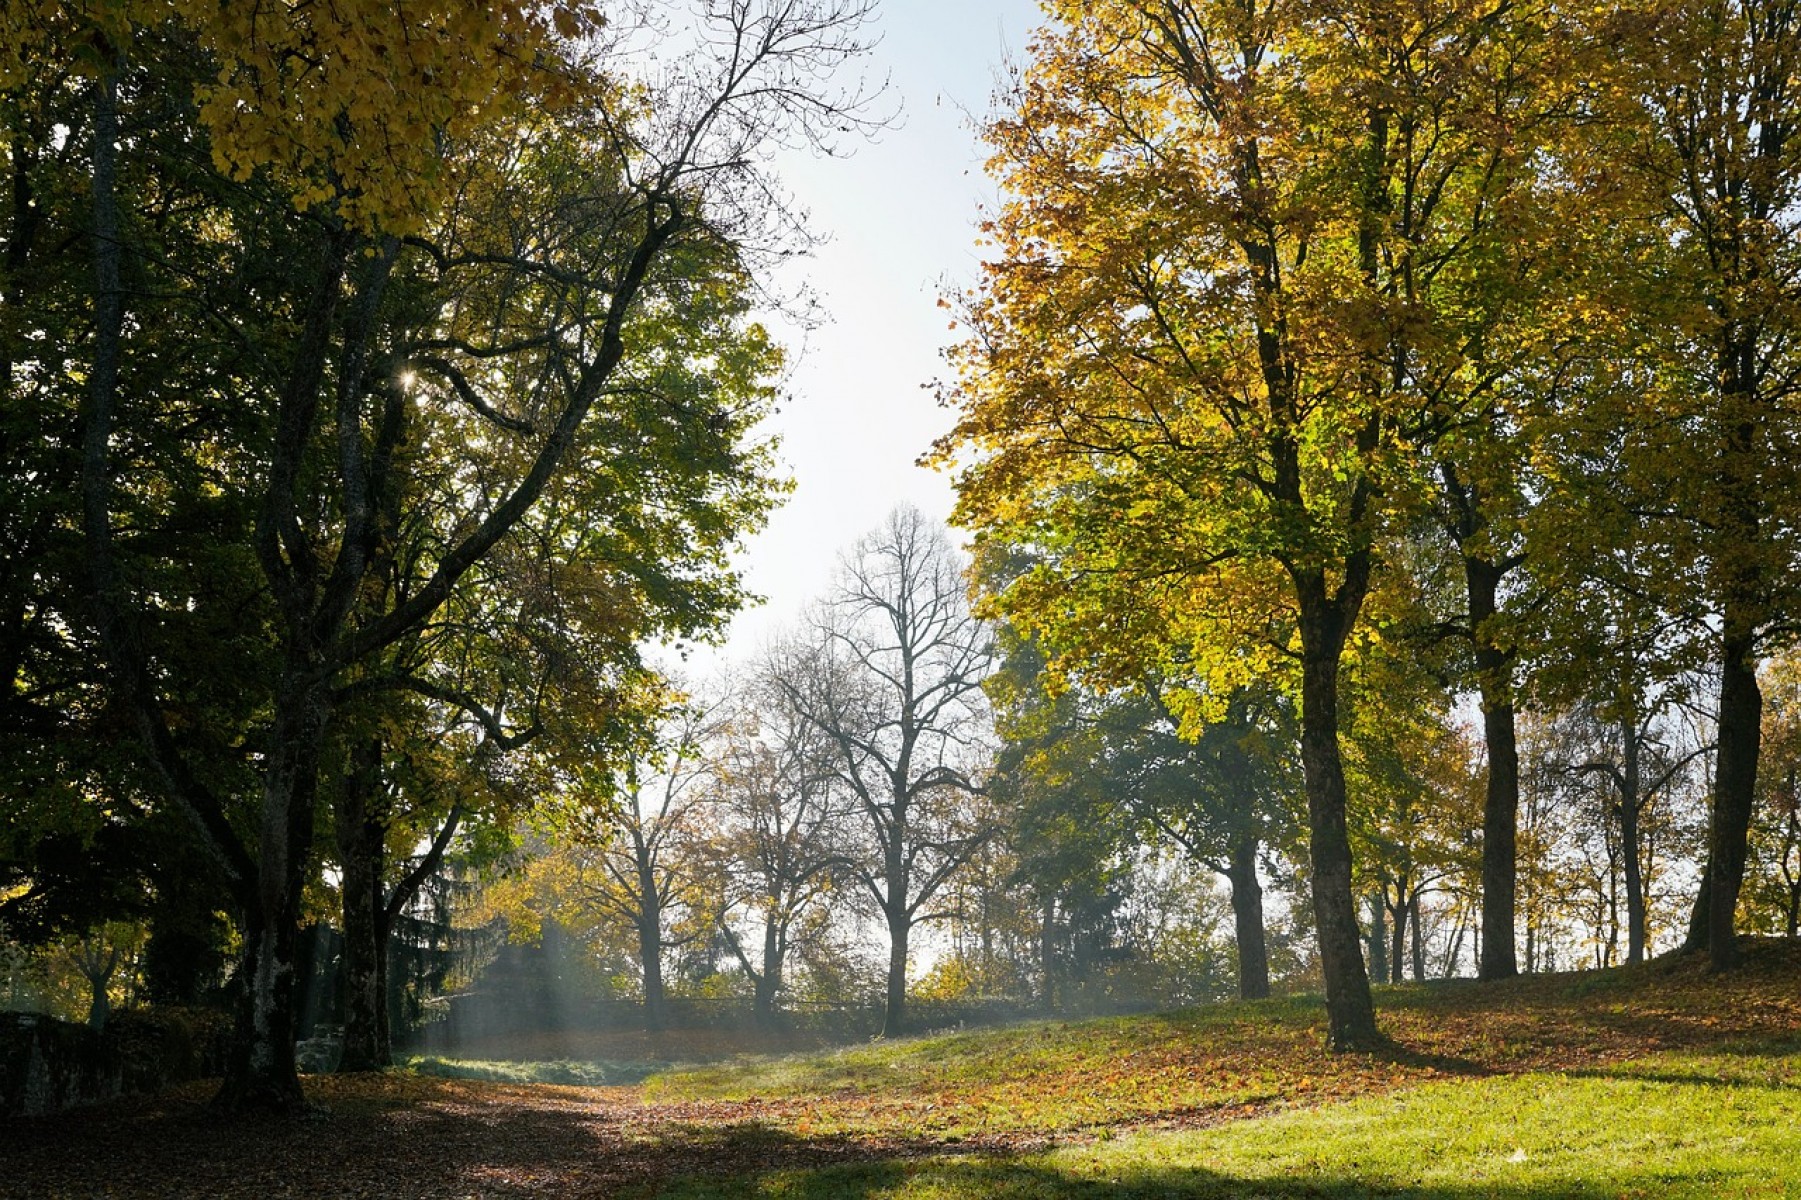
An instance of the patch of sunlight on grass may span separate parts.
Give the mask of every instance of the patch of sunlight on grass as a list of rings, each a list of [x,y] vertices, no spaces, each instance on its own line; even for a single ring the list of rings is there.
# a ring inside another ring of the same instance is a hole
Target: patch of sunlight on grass
[[[1375,1195],[1420,1200],[1661,1197],[1801,1197],[1801,1055],[1687,1055],[1655,1056],[1623,1066],[1440,1082],[1312,1109],[1293,1110],[1198,1131],[1142,1134],[1020,1158],[958,1157],[779,1172],[748,1179],[684,1181],[659,1194],[684,1200],[747,1195],[804,1200],[974,1200],[1123,1200],[1130,1197],[1320,1197],[1337,1200]]]
[[[457,1079],[470,1079],[513,1084],[548,1084],[586,1086],[633,1084],[672,1065],[666,1062],[560,1061],[524,1061],[451,1059],[428,1056],[415,1056],[404,1060],[399,1064],[420,1074]]]

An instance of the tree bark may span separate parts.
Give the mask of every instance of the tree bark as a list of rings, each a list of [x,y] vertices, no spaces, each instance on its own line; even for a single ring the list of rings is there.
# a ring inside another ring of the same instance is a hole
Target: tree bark
[[[1394,903],[1388,906],[1390,940],[1386,981],[1393,984],[1401,983],[1404,979],[1408,928],[1407,885],[1404,878],[1397,882]]]
[[[277,687],[276,714],[270,736],[271,760],[266,767],[254,902],[246,913],[244,955],[240,969],[245,991],[232,1052],[215,1104],[228,1110],[267,1109],[294,1115],[306,1107],[296,1065],[294,963],[301,918],[301,903],[311,864],[318,768],[327,708],[323,687],[310,664],[291,664]]]
[[[1340,659],[1348,622],[1340,604],[1331,606],[1342,611],[1322,613],[1304,595],[1302,605],[1302,677],[1301,749],[1309,816],[1312,897],[1325,984],[1330,1048],[1339,1051],[1374,1048],[1380,1041],[1369,983],[1362,954],[1352,886],[1352,853],[1348,835],[1346,787],[1338,737],[1338,679]]]
[[[341,869],[341,906],[344,943],[341,962],[344,991],[343,1045],[338,1071],[351,1072],[385,1069],[389,1065],[389,1048],[383,1036],[387,1006],[382,967],[385,956],[382,883],[387,828],[373,808],[379,786],[381,742],[373,741],[357,748],[356,759],[343,786],[336,815],[336,831]]]
[[[882,1033],[882,1037],[898,1037],[904,1032],[906,1019],[906,991],[908,956],[911,922],[906,914],[891,907],[887,916],[891,943]]]
[[[1464,561],[1488,766],[1483,817],[1482,868],[1482,950],[1477,976],[1485,981],[1508,978],[1518,974],[1515,941],[1519,775],[1515,714],[1512,696],[1512,654],[1495,645],[1492,626],[1503,569],[1466,553]]]
[[[1421,914],[1420,893],[1416,890],[1411,896],[1408,906],[1408,917],[1411,928],[1411,962],[1414,982],[1424,982],[1426,977],[1425,958]]]
[[[1371,924],[1369,935],[1369,970],[1374,979],[1383,980],[1389,975],[1388,958],[1387,907],[1384,892],[1379,890],[1370,900]]]
[[[766,1030],[773,1029],[777,1023],[776,1019],[775,998],[781,988],[784,952],[780,930],[775,918],[765,920],[762,966],[754,981],[753,1014],[758,1026]]]
[[[1636,716],[1621,719],[1620,725],[1623,739],[1622,790],[1619,813],[1626,898],[1628,935],[1627,963],[1638,963],[1644,960],[1647,947],[1647,909],[1641,863],[1641,816],[1643,807],[1641,745]]]
[[[641,870],[641,881],[650,885],[644,892],[643,906],[637,925],[640,960],[643,978],[644,1022],[646,1030],[659,1031],[666,1026],[666,1002],[662,968],[661,906],[648,867]]]
[[[1228,877],[1234,920],[1240,999],[1252,1000],[1267,998],[1270,994],[1269,964],[1263,913],[1263,893],[1257,874],[1258,837],[1255,832],[1244,832],[1233,841]]]
[[[1722,666],[1714,804],[1710,824],[1707,885],[1707,936],[1710,964],[1716,971],[1737,967],[1742,959],[1736,936],[1735,917],[1747,858],[1749,830],[1755,799],[1755,782],[1760,749],[1762,697],[1757,679],[1752,637],[1729,606]]]

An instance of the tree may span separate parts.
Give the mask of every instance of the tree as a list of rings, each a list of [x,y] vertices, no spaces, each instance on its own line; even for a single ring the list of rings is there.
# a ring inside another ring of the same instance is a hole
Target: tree
[[[226,1105],[298,1109],[289,987],[301,895],[311,875],[323,758],[347,706],[391,666],[390,652],[438,618],[530,514],[558,493],[605,500],[590,514],[597,536],[556,545],[560,562],[605,559],[622,589],[595,610],[628,645],[664,621],[692,634],[710,626],[738,595],[725,559],[731,542],[773,499],[767,453],[746,437],[771,393],[735,391],[744,374],[726,369],[721,387],[675,397],[645,383],[695,346],[667,333],[692,304],[715,310],[746,293],[756,240],[767,233],[759,159],[769,144],[860,123],[857,98],[828,93],[826,75],[859,48],[860,4],[721,5],[677,72],[642,87],[633,78],[631,31],[578,6],[286,7],[273,17],[192,4],[173,23],[133,23],[125,9],[58,7],[44,34],[10,42],[0,72],[8,84],[51,45],[88,78],[89,115],[72,133],[88,155],[91,338],[68,377],[82,386],[80,465],[86,604],[108,675],[169,801],[187,813],[227,880],[244,939],[242,1024],[221,1096]],[[194,625],[233,612],[241,657],[202,656],[257,715],[231,732],[258,780],[248,804],[205,768],[171,702],[169,682],[200,676],[169,634]],[[203,580],[150,581],[154,562],[204,562],[206,545],[229,567]],[[738,359],[760,373],[772,362],[762,334],[738,317]],[[174,96],[163,124],[139,119],[152,98]],[[37,26],[10,6],[8,28]],[[185,505],[209,519],[181,525]]]
[[[931,907],[949,878],[990,834],[969,820],[964,801],[980,787],[982,741],[988,718],[980,687],[991,665],[991,636],[967,609],[961,567],[943,529],[914,508],[902,507],[854,547],[841,566],[838,583],[814,620],[820,646],[799,651],[778,668],[779,685],[791,705],[831,742],[834,773],[859,813],[870,850],[850,867],[881,913],[890,941],[883,1033],[892,1037],[904,1031],[909,942],[916,925],[945,915]]]
[[[706,843],[711,830],[707,811],[718,799],[709,747],[721,733],[718,709],[685,702],[667,716],[650,746],[627,756],[617,769],[599,765],[579,771],[570,799],[577,804],[564,831],[574,872],[569,899],[629,928],[638,955],[646,1029],[660,1030],[668,1023],[664,969],[666,952],[712,935],[719,916],[719,881],[710,871]]]
[[[1035,843],[1050,833],[1065,852],[1084,846],[1088,860],[1063,861],[1071,882],[1099,869],[1146,838],[1165,840],[1197,865],[1224,877],[1230,889],[1241,998],[1267,998],[1270,984],[1259,861],[1264,852],[1289,840],[1294,779],[1292,711],[1274,689],[1245,688],[1228,699],[1222,717],[1187,737],[1169,699],[1182,689],[1149,674],[1131,688],[1104,695],[1052,680],[1041,648],[1003,627],[1001,666],[988,685],[1004,747],[996,771],[1015,807],[1020,853],[1029,864],[1043,856]],[[1064,859],[1051,854],[1039,869]],[[992,586],[994,576],[983,571],[984,586]]]
[[[765,1028],[774,1027],[786,967],[798,944],[820,930],[809,919],[837,886],[853,857],[845,826],[855,815],[846,809],[838,787],[832,746],[821,730],[795,709],[781,685],[780,663],[794,661],[799,648],[777,649],[753,678],[728,725],[717,765],[719,848],[728,882],[721,920],[726,945],[752,983],[754,1019]],[[754,954],[736,926],[740,910],[758,935]]]
[[[1716,969],[1739,962],[1734,925],[1756,797],[1761,726],[1760,655],[1785,635],[1798,564],[1783,498],[1796,494],[1794,421],[1787,410],[1801,373],[1790,347],[1796,326],[1796,197],[1801,194],[1801,127],[1797,122],[1796,65],[1801,62],[1801,14],[1780,2],[1719,0],[1670,23],[1649,12],[1627,24],[1635,46],[1634,96],[1649,143],[1639,158],[1646,201],[1668,231],[1681,265],[1664,286],[1676,285],[1682,318],[1652,348],[1676,388],[1671,400],[1691,432],[1680,448],[1654,434],[1645,447],[1703,459],[1663,478],[1680,486],[1674,508],[1694,525],[1676,532],[1706,563],[1707,603],[1718,620],[1718,746],[1704,880],[1689,933],[1689,946],[1705,946]]]
[[[1759,686],[1766,698],[1762,747],[1765,768],[1760,773],[1761,819],[1753,829],[1752,852],[1757,869],[1747,881],[1748,898],[1762,928],[1779,930],[1792,939],[1801,934],[1801,668],[1794,655],[1787,653],[1768,662]]]
[[[1072,661],[1110,683],[1137,674],[1146,656],[1187,662],[1211,689],[1184,716],[1198,723],[1242,682],[1287,673],[1298,696],[1314,904],[1334,1047],[1370,1046],[1378,1037],[1357,930],[1339,729],[1339,665],[1356,640],[1383,541],[1425,492],[1418,455],[1467,404],[1481,404],[1487,376],[1478,348],[1512,317],[1505,269],[1518,237],[1510,197],[1532,178],[1537,141],[1510,119],[1543,73],[1542,13],[1452,3],[1424,6],[1123,2],[1053,6],[1061,28],[1040,37],[1009,116],[991,128],[995,170],[1010,196],[989,229],[1001,252],[967,311],[972,335],[959,357],[961,422],[940,453],[977,452],[960,481],[960,522],[1044,551],[1046,563],[999,599],[999,611],[1031,633],[1051,630]]]
[[[1651,545],[1668,568],[1654,577],[1669,609],[1685,615],[1710,641],[1718,680],[1718,736],[1707,860],[1686,943],[1723,970],[1739,961],[1734,925],[1757,790],[1762,701],[1757,663],[1790,636],[1798,559],[1790,539],[1797,431],[1790,402],[1801,374],[1792,347],[1796,318],[1796,198],[1801,185],[1801,137],[1797,137],[1796,65],[1801,59],[1801,17],[1786,2],[1720,0],[1699,6],[1675,5],[1621,12],[1599,30],[1618,51],[1605,96],[1620,97],[1624,107],[1603,108],[1576,160],[1579,174],[1596,182],[1594,215],[1614,226],[1644,231],[1636,253],[1611,257],[1606,301],[1627,314],[1617,320],[1635,371],[1614,392],[1606,410],[1637,506],[1654,520]]]

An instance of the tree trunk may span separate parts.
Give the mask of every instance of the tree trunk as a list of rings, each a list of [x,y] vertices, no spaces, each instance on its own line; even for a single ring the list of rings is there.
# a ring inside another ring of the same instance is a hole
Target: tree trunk
[[[356,748],[354,760],[340,792],[335,820],[341,872],[341,903],[343,936],[342,969],[344,1005],[343,1044],[339,1072],[382,1070],[390,1064],[382,1033],[387,1003],[381,968],[386,949],[381,933],[383,908],[382,882],[387,828],[375,810],[380,786],[381,742],[373,740]]]
[[[1370,900],[1371,924],[1369,935],[1369,970],[1374,979],[1385,980],[1388,975],[1388,942],[1385,893],[1379,890]]]
[[[1386,981],[1393,984],[1401,983],[1404,978],[1406,958],[1406,941],[1408,929],[1407,887],[1404,881],[1396,884],[1395,903],[1389,907],[1388,913],[1390,921],[1390,942],[1388,959],[1389,969]]]
[[[1054,899],[1047,899],[1042,902],[1038,944],[1042,981],[1042,1008],[1046,1015],[1057,1012],[1056,989],[1055,903]]]
[[[1239,972],[1239,993],[1242,1000],[1266,999],[1270,993],[1269,963],[1263,916],[1263,893],[1257,874],[1257,859],[1259,840],[1255,833],[1246,831],[1233,840],[1228,878],[1235,928],[1235,941]]]
[[[1749,830],[1755,799],[1755,782],[1760,748],[1762,697],[1757,678],[1752,636],[1748,632],[1728,633],[1723,656],[1719,711],[1715,795],[1709,834],[1707,940],[1711,967],[1720,971],[1738,966],[1741,956],[1736,936],[1735,916],[1747,858]],[[1745,628],[1730,605],[1726,617],[1728,630]]]
[[[292,1115],[305,1109],[295,1058],[293,965],[298,934],[298,921],[253,918],[246,929],[240,968],[241,992],[237,1022],[221,1088],[214,1100],[215,1106],[229,1112],[267,1110]]]
[[[88,1028],[97,1031],[103,1031],[110,1017],[110,999],[108,991],[110,972],[106,975],[93,975],[88,977],[90,988],[90,1003],[86,1021]]]
[[[1641,741],[1635,716],[1621,720],[1624,758],[1622,775],[1623,783],[1619,815],[1627,912],[1628,944],[1626,960],[1630,965],[1644,961],[1647,947],[1647,907],[1642,874],[1642,837],[1640,820],[1643,804],[1641,772]]]
[[[1423,935],[1421,920],[1420,892],[1416,890],[1411,896],[1408,906],[1409,923],[1411,927],[1411,959],[1413,978],[1415,982],[1424,982],[1426,977]]]
[[[1297,581],[1301,609],[1302,665],[1301,757],[1308,804],[1312,897],[1325,985],[1330,1047],[1338,1051],[1374,1048],[1380,1041],[1361,945],[1353,893],[1352,853],[1348,835],[1346,786],[1339,742],[1339,669],[1344,641],[1357,608],[1346,599],[1327,601],[1323,576],[1313,575]]]
[[[660,932],[660,913],[647,912],[638,923],[639,954],[643,978],[644,1024],[646,1029],[655,1032],[666,1028],[666,999],[661,964],[662,946]]]
[[[265,770],[254,901],[244,915],[244,951],[239,976],[243,980],[234,1046],[215,1104],[229,1111],[268,1109],[294,1115],[306,1107],[296,1067],[294,969],[304,890],[310,874],[319,757],[327,710],[326,698],[312,663],[292,662],[277,685],[276,714],[269,736],[270,760]]]
[[[886,996],[882,1037],[898,1037],[904,1032],[909,938],[911,923],[906,914],[891,904],[888,919],[891,947],[887,977]]]
[[[1482,865],[1482,950],[1477,976],[1485,981],[1512,977],[1518,973],[1515,943],[1519,770],[1512,688],[1512,654],[1494,645],[1492,620],[1496,613],[1499,583],[1504,572],[1497,566],[1466,554],[1464,562],[1481,702],[1488,769],[1483,816]]]
[[[778,923],[772,918],[765,919],[762,967],[754,979],[753,1013],[756,1024],[767,1031],[776,1027],[775,999],[781,985],[784,955]]]

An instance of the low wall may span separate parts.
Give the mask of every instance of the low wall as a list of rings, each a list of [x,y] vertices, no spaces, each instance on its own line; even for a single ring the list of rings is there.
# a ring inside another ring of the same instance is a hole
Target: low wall
[[[169,1084],[217,1075],[222,1067],[228,1022],[216,1013],[179,1011],[118,1013],[103,1032],[36,1014],[0,1013],[0,1117],[43,1115],[124,1095],[154,1092]]]

